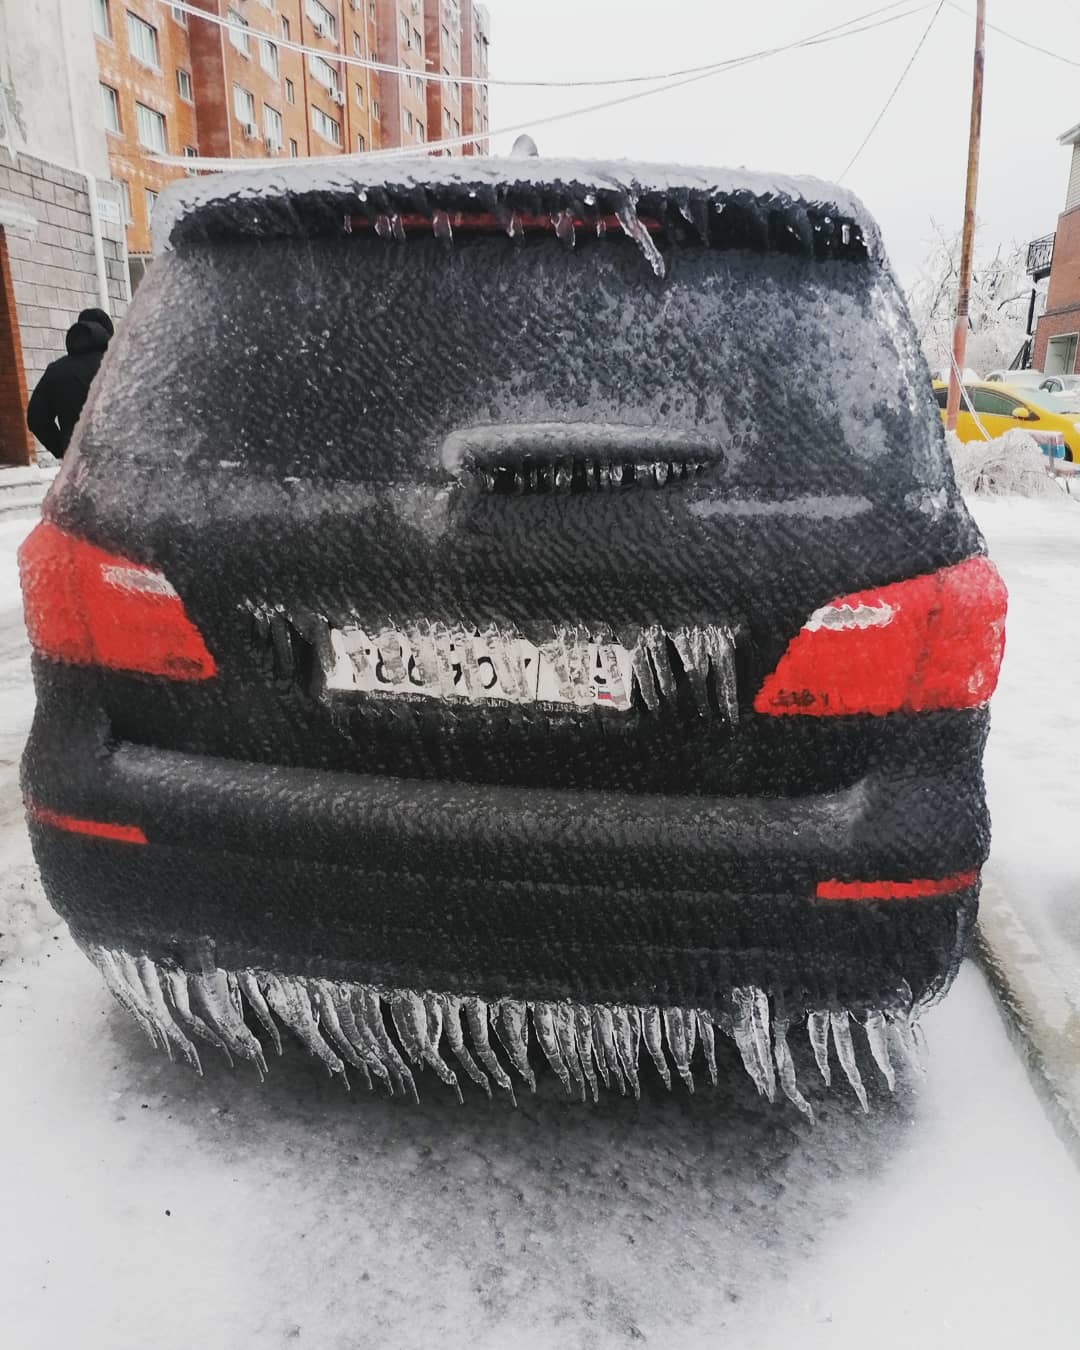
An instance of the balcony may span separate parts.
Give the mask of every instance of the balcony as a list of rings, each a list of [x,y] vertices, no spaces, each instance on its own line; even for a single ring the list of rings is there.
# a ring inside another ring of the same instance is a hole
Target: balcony
[[[1028,247],[1026,271],[1036,282],[1050,276],[1056,234],[1050,234],[1029,243]]]

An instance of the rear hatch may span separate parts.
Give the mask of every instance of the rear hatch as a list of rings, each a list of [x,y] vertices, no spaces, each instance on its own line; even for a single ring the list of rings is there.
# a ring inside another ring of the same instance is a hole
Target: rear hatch
[[[896,286],[857,207],[756,183],[572,181],[541,164],[527,185],[499,166],[433,166],[427,186],[275,179],[256,188],[198,184],[112,348],[63,482],[48,504],[53,520],[103,548],[162,569],[214,657],[215,678],[176,685],[111,671],[77,670],[116,739],[204,755],[411,778],[669,793],[796,795],[845,787],[885,760],[934,759],[938,714],[876,718],[776,717],[754,712],[754,698],[803,623],[829,600],[956,564],[982,545],[953,489],[927,372]]]

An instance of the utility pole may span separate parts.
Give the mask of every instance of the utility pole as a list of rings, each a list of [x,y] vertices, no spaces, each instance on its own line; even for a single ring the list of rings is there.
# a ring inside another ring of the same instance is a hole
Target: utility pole
[[[960,373],[964,371],[969,317],[970,282],[975,226],[975,216],[980,148],[985,46],[985,0],[977,0],[971,105],[965,202],[961,251],[959,283],[946,415],[946,430],[955,431],[960,402]]]

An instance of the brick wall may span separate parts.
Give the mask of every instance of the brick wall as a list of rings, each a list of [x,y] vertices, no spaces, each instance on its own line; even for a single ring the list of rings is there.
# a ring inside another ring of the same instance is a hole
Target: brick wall
[[[64,336],[82,308],[100,305],[87,182],[84,176],[23,154],[14,155],[0,146],[0,220],[5,221],[6,273],[10,279],[26,385],[31,391],[47,364],[65,352]],[[99,216],[108,282],[108,309],[116,319],[126,310],[127,260],[118,188],[111,182],[98,182]]]
[[[1080,206],[1061,214],[1058,221],[1047,299],[1047,307],[1038,324],[1033,356],[1033,366],[1044,370],[1047,345],[1051,337],[1080,331]]]
[[[0,464],[26,465],[32,461],[32,439],[24,422],[28,394],[21,351],[18,319],[4,227],[0,226]]]

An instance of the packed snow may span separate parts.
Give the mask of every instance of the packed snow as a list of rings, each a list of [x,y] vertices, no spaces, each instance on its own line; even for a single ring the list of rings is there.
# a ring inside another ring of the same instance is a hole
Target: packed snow
[[[203,1080],[152,1051],[43,900],[19,817],[15,757],[33,712],[12,551],[33,520],[0,520],[0,695],[3,713],[0,861],[0,1148],[7,1163],[0,1241],[1,1343],[24,1350],[231,1347],[479,1347],[738,1346],[742,1349],[1034,1345],[1063,1350],[1075,1344],[1075,1269],[1080,1250],[1080,1174],[1049,1124],[979,972],[967,964],[949,998],[925,1020],[931,1046],[926,1079],[903,1078],[893,1099],[877,1086],[866,1118],[848,1090],[816,1095],[814,1128],[788,1105],[764,1106],[731,1052],[719,1086],[690,1096],[646,1093],[640,1105],[606,1093],[597,1107],[562,1102],[553,1084],[517,1109],[430,1090],[420,1107],[342,1089],[296,1046],[273,1064],[266,1084],[209,1057]],[[1049,500],[980,499],[974,508],[1012,593],[1008,643],[986,769],[996,830],[992,863],[1063,977],[1080,968],[1070,827],[1080,723],[1070,685],[1080,649],[1072,592],[1080,555],[1080,505],[1059,495]]]

